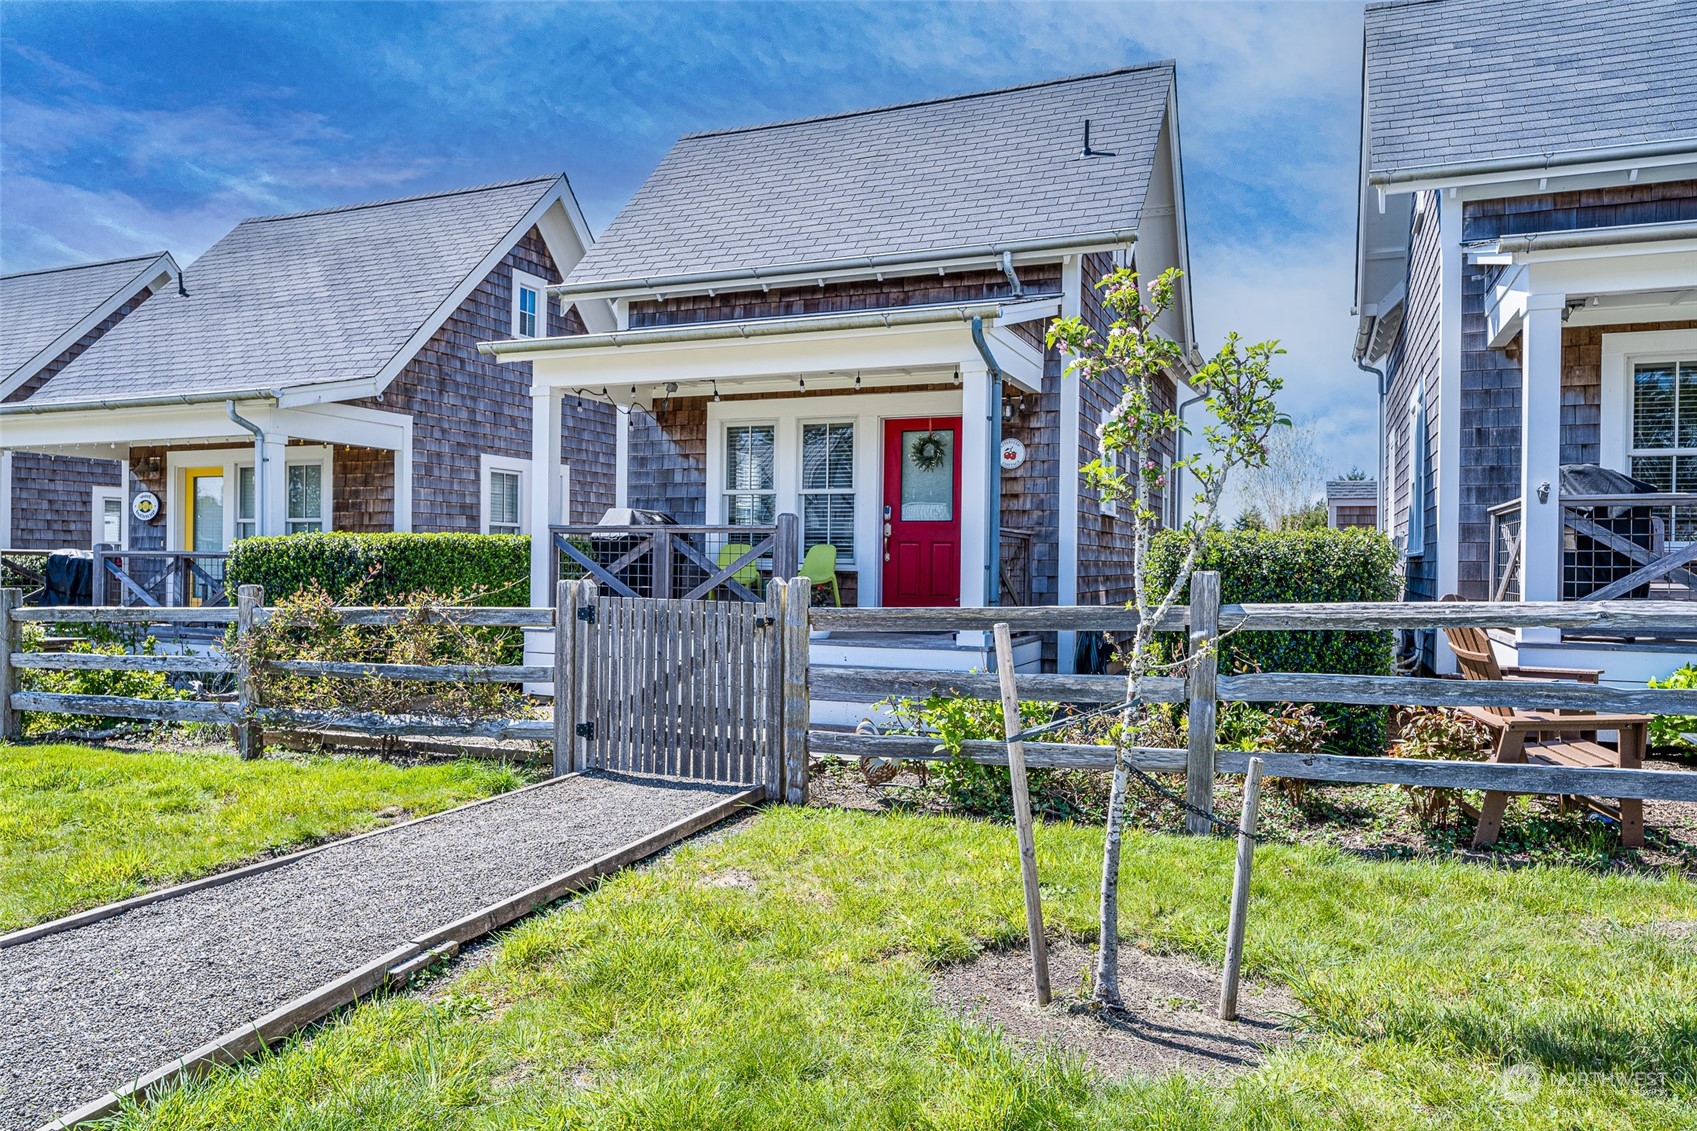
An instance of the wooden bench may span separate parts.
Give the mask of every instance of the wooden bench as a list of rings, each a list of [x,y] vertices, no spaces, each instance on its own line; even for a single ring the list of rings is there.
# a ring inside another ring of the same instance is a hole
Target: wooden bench
[[[1641,769],[1650,717],[1551,711],[1527,712],[1505,707],[1463,707],[1459,710],[1494,731],[1493,761],[1593,768]],[[1464,679],[1496,682],[1570,680],[1595,684],[1600,673],[1594,670],[1502,667],[1498,663],[1485,630],[1478,628],[1445,628],[1446,636]],[[1636,848],[1644,844],[1643,801],[1622,798],[1613,807],[1589,798],[1575,798],[1571,801],[1618,820],[1622,846]],[[1509,794],[1487,791],[1473,842],[1475,847],[1493,844],[1499,836]],[[1619,737],[1614,750],[1597,741],[1598,730],[1615,730]],[[1571,802],[1563,797],[1564,808]]]

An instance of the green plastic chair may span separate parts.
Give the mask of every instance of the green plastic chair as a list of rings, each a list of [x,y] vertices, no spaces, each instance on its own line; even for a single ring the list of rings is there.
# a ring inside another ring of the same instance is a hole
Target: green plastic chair
[[[757,560],[738,570],[730,578],[753,591],[758,595],[760,591],[760,577]],[[732,543],[723,546],[718,555],[718,568],[722,571],[738,559],[752,550],[752,544]]]
[[[833,594],[834,602],[837,607],[842,606],[836,571],[838,552],[834,545],[826,544],[818,544],[808,549],[799,571],[801,576],[809,580],[815,588],[829,585]]]

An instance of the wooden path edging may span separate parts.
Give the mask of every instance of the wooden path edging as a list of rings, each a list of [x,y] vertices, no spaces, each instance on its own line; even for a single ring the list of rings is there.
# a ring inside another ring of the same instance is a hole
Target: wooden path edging
[[[489,933],[571,893],[585,889],[599,879],[647,857],[764,800],[763,786],[743,791],[601,857],[414,939],[310,992],[304,994],[113,1091],[43,1125],[41,1131],[63,1131],[112,1114],[127,1100],[146,1102],[152,1092],[203,1075],[209,1068],[236,1062],[283,1039],[393,982],[402,984],[419,966],[414,960],[432,951],[449,951],[443,944],[461,944]],[[557,778],[529,788],[539,788],[564,780]]]
[[[565,778],[551,778],[546,780],[404,821],[345,837],[330,839],[321,844],[182,883],[147,892],[0,935],[0,950],[111,918],[137,908],[224,884],[291,864],[329,849],[465,811],[496,801],[557,784]]]

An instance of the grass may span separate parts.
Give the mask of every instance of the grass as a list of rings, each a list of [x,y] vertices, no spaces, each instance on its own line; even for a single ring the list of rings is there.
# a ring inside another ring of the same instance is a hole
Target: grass
[[[69,745],[0,745],[0,931],[10,930],[212,872],[241,861],[368,829],[400,811],[416,816],[514,788],[523,780],[510,769],[466,762],[400,767],[365,758],[240,761],[225,753],[134,752]]]
[[[1320,846],[1268,846],[1258,855],[1247,961],[1251,974],[1287,983],[1303,1007],[1304,1039],[1223,1086],[1182,1077],[1109,1083],[1060,1055],[1031,1055],[932,1004],[927,971],[1024,938],[1013,834],[1005,826],[947,817],[789,808],[768,811],[722,841],[690,846],[653,868],[620,874],[594,893],[507,932],[489,960],[425,992],[366,1004],[255,1062],[222,1071],[114,1119],[126,1131],[210,1129],[784,1128],[959,1129],[1064,1128],[1689,1128],[1697,1125],[1697,889],[1686,881],[1537,866],[1512,871],[1430,860],[1371,862]],[[1135,832],[1129,838],[1122,901],[1127,936],[1149,949],[1221,958],[1232,845]],[[1061,824],[1038,832],[1050,930],[1090,935],[1099,832]]]

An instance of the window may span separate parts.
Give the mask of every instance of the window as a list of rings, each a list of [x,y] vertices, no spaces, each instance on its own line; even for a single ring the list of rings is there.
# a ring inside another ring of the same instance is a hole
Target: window
[[[1409,557],[1421,557],[1424,553],[1427,482],[1427,414],[1422,393],[1417,400],[1410,404],[1407,417],[1408,436],[1403,446],[1409,461],[1408,481],[1409,485],[1407,526],[1404,544],[1404,554]]]
[[[124,511],[126,502],[122,487],[97,487],[93,488],[92,541],[95,545],[122,547],[123,543]]]
[[[804,548],[826,543],[836,547],[840,563],[852,562],[854,550],[854,427],[852,423],[803,424],[801,491]]]
[[[323,467],[317,464],[287,466],[287,493],[286,532],[291,534],[324,530],[322,498]]]
[[[776,507],[775,476],[775,427],[771,425],[739,425],[726,428],[725,522],[730,525],[766,525],[775,521]]]
[[[547,307],[546,286],[542,279],[516,270],[513,276],[513,333],[515,337],[534,338],[547,335],[546,315]]]
[[[489,478],[488,519],[489,533],[521,533],[521,510],[522,478],[519,473],[507,471],[492,471]]]
[[[1697,358],[1638,364],[1633,369],[1629,471],[1634,477],[1654,485],[1660,492],[1697,492]],[[1697,508],[1679,507],[1674,522],[1673,541],[1683,542],[1697,539]]]
[[[237,539],[252,537],[257,533],[256,480],[255,468],[250,465],[238,467],[237,478],[238,484],[235,535]]]

